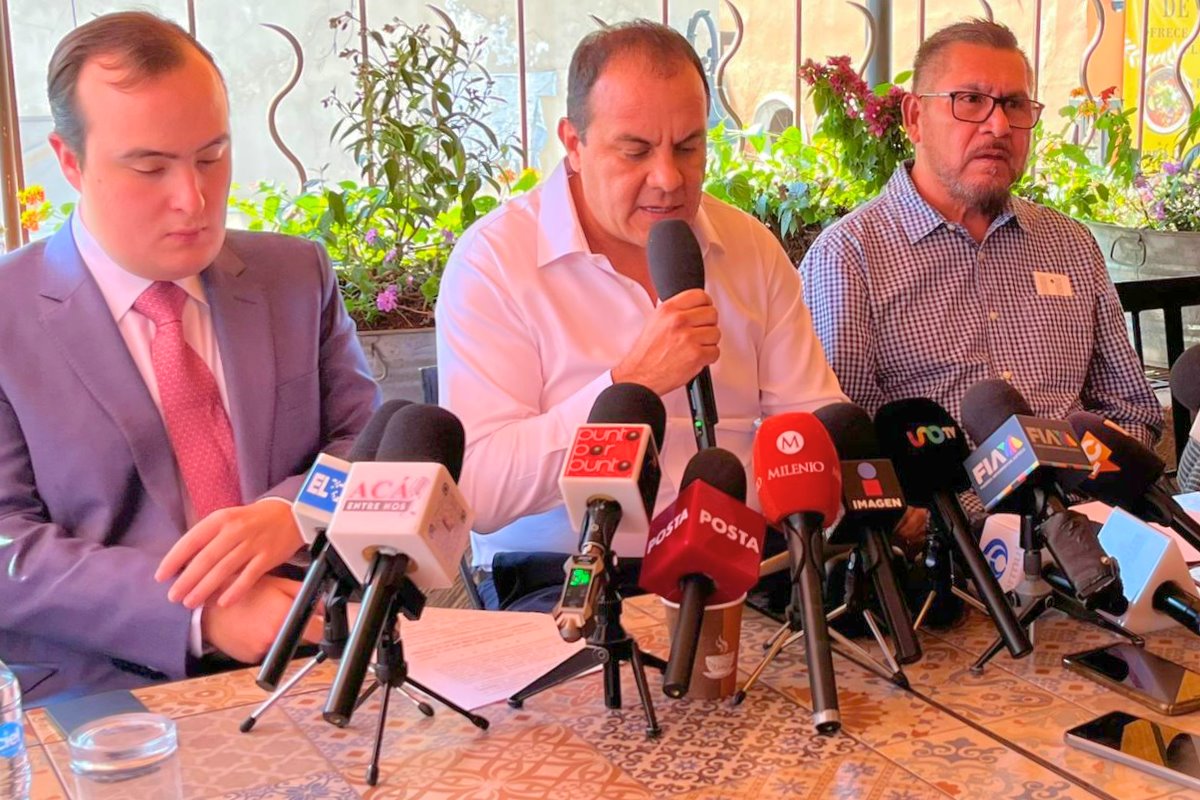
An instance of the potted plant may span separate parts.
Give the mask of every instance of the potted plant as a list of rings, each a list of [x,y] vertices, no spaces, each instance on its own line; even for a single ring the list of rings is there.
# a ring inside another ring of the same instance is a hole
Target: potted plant
[[[330,137],[344,146],[360,169],[360,179],[332,182],[316,179],[295,196],[273,184],[260,184],[251,197],[233,197],[230,204],[244,216],[248,228],[278,231],[322,241],[330,254],[345,301],[386,395],[420,399],[419,367],[434,364],[433,310],[446,260],[460,233],[512,192],[530,188],[538,178],[530,171],[517,175],[504,166],[513,152],[483,120],[489,105],[498,102],[491,77],[481,65],[483,40],[468,42],[454,26],[410,26],[397,19],[378,30],[366,29],[368,51],[349,49],[340,53],[355,73],[355,90],[349,97],[334,92],[325,103],[339,112]],[[332,18],[331,26],[343,30],[362,27],[352,14]]]
[[[912,75],[907,72],[872,89],[851,68],[849,56],[839,56],[820,65],[810,60],[803,65],[800,76],[810,87],[818,118],[810,141],[794,126],[774,135],[754,130],[734,131],[719,125],[710,132],[705,191],[757,217],[779,237],[793,263],[798,263],[824,226],[878,194],[898,165],[911,156],[911,146],[903,132],[900,105],[905,90],[900,85]]]

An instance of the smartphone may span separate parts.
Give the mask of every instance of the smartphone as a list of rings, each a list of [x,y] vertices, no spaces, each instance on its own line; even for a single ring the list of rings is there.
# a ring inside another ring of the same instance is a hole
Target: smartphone
[[[44,706],[47,715],[56,726],[64,738],[68,738],[73,730],[89,722],[116,714],[140,712],[144,712],[149,709],[128,690],[115,690],[107,692],[61,701]]]
[[[1108,714],[1068,730],[1064,737],[1067,744],[1088,752],[1149,773],[1163,779],[1173,781],[1200,791],[1200,737],[1162,724],[1117,711]]]
[[[1128,643],[1122,643],[1090,651],[1064,656],[1063,665],[1068,669],[1085,676],[1165,715],[1180,715],[1200,709],[1200,674],[1183,666]]]

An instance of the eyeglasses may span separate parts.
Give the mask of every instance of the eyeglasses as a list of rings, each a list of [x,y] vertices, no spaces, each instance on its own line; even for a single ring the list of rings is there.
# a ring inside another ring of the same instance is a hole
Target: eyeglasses
[[[953,91],[919,94],[918,97],[949,97],[951,101],[951,111],[955,119],[966,122],[981,123],[987,120],[998,105],[1002,108],[1009,125],[1016,129],[1031,129],[1036,125],[1045,106],[1041,103],[1030,99],[1015,97],[996,97],[978,92],[968,91]]]

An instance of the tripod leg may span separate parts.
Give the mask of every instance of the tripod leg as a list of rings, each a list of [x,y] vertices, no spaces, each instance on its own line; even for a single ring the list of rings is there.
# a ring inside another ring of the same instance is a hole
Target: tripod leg
[[[830,635],[836,645],[833,649],[840,655],[902,688],[909,688],[909,683],[905,674],[898,667],[894,672],[890,672],[859,645],[838,632],[831,629]]]
[[[419,697],[403,686],[401,686],[396,689],[401,693],[426,717],[432,717],[434,714],[434,710],[430,704]]]
[[[1093,610],[1087,608],[1070,599],[1058,598],[1051,605],[1062,610],[1069,615],[1081,621],[1086,622],[1123,637],[1136,646],[1142,648],[1145,644],[1145,638],[1130,631],[1115,621]]]
[[[757,681],[764,670],[780,651],[787,640],[781,635],[777,635],[770,648],[748,678],[746,683],[733,696],[733,704],[737,705],[743,702],[749,690]],[[786,630],[786,626],[780,631],[782,635],[782,630]]]
[[[893,654],[873,614],[870,610],[864,610],[863,613],[864,618],[882,652],[887,665],[891,668],[893,673],[898,673],[902,671]]]
[[[357,699],[354,705],[354,710],[357,711],[381,685],[378,681],[374,681]]]
[[[923,624],[925,618],[931,607],[936,596],[936,591],[931,590],[924,601],[920,610],[916,618],[913,623],[914,630],[920,630]]]
[[[465,709],[410,677],[406,677],[406,682],[425,694],[467,719],[475,726],[483,730],[487,729],[489,725],[488,720]]]
[[[631,644],[630,655],[630,663],[640,700],[647,718],[647,724],[646,733],[649,738],[656,738],[662,733],[658,725],[650,694],[649,686],[646,680],[642,654],[636,644]]]
[[[611,655],[603,664],[604,700],[606,708],[613,709],[621,709],[620,659]]]
[[[377,785],[379,776],[379,764],[382,746],[382,741],[385,730],[391,692],[385,690],[383,694],[371,759],[366,775],[366,781],[368,785],[373,786]]]
[[[327,659],[324,652],[320,652],[311,659],[289,679],[275,690],[262,704],[255,708],[247,718],[240,724],[240,732],[249,732],[264,713],[287,693],[290,689],[313,669]]]
[[[981,613],[991,618],[992,615],[985,604],[969,592],[968,592],[956,586],[951,591],[958,597]]]
[[[769,651],[775,644],[778,639],[788,633],[792,629],[788,623],[783,623],[776,631],[763,645],[762,647],[764,651]]]
[[[525,699],[553,687],[606,662],[610,656],[603,649],[589,646],[573,655],[561,664],[555,667],[514,694],[507,701],[512,708],[521,708]]]
[[[1018,619],[1018,624],[1023,628],[1029,631],[1032,637],[1034,621],[1049,608],[1050,598],[1054,595],[1048,594],[1037,599],[1024,609]],[[980,674],[985,666],[1000,650],[1004,645],[1004,639],[998,636],[972,665],[969,670],[974,674]]]

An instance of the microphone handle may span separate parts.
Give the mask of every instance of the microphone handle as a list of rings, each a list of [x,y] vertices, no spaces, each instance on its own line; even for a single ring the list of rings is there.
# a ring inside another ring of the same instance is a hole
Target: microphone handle
[[[665,695],[677,699],[684,696],[689,688],[700,637],[707,601],[716,587],[709,576],[701,574],[689,574],[680,580],[683,592],[679,606],[675,634],[672,640],[668,659],[664,672],[663,686]]]
[[[996,577],[983,558],[979,543],[972,538],[969,532],[970,526],[956,497],[948,492],[936,492],[933,496],[933,512],[938,515],[949,532],[978,592],[1006,647],[1014,658],[1020,658],[1030,653],[1033,648],[1027,634],[1020,624],[1014,611],[1007,601]]]
[[[900,589],[892,561],[892,549],[887,537],[882,531],[869,526],[864,529],[864,547],[877,597],[896,650],[896,661],[901,664],[913,663],[921,658],[922,650],[912,625],[910,612]]]
[[[591,498],[588,502],[581,527],[579,551],[582,555],[592,549],[599,549],[598,557],[604,558],[611,548],[612,542],[622,517],[622,509],[618,502],[605,498]]]
[[[1156,589],[1153,598],[1153,608],[1167,615],[1195,634],[1200,635],[1200,599],[1186,592],[1175,583],[1167,580]]]
[[[789,610],[789,618],[796,610],[793,605],[799,602],[805,645],[805,650],[815,727],[821,733],[833,733],[840,729],[841,723],[830,639],[824,608],[821,573],[817,563],[823,562],[822,545],[821,515],[809,512],[789,516],[781,522],[787,536],[788,549],[792,557],[793,608]]]
[[[360,611],[349,638],[323,711],[324,720],[344,728],[350,721],[374,650],[380,638],[391,605],[397,594],[397,587],[407,571],[409,560],[406,555],[376,551],[366,579]]]
[[[1167,520],[1167,525],[1184,539],[1192,547],[1200,550],[1200,524],[1188,514],[1168,492],[1158,485],[1152,485],[1148,491],[1148,500],[1164,509]]]
[[[259,687],[267,691],[275,690],[293,656],[323,590],[329,571],[328,551],[330,547],[323,531],[314,541],[312,548],[314,556],[303,582],[283,623],[261,666],[256,682]]]
[[[715,427],[719,421],[710,370],[707,365],[687,385],[687,393],[698,450],[716,447]]]

